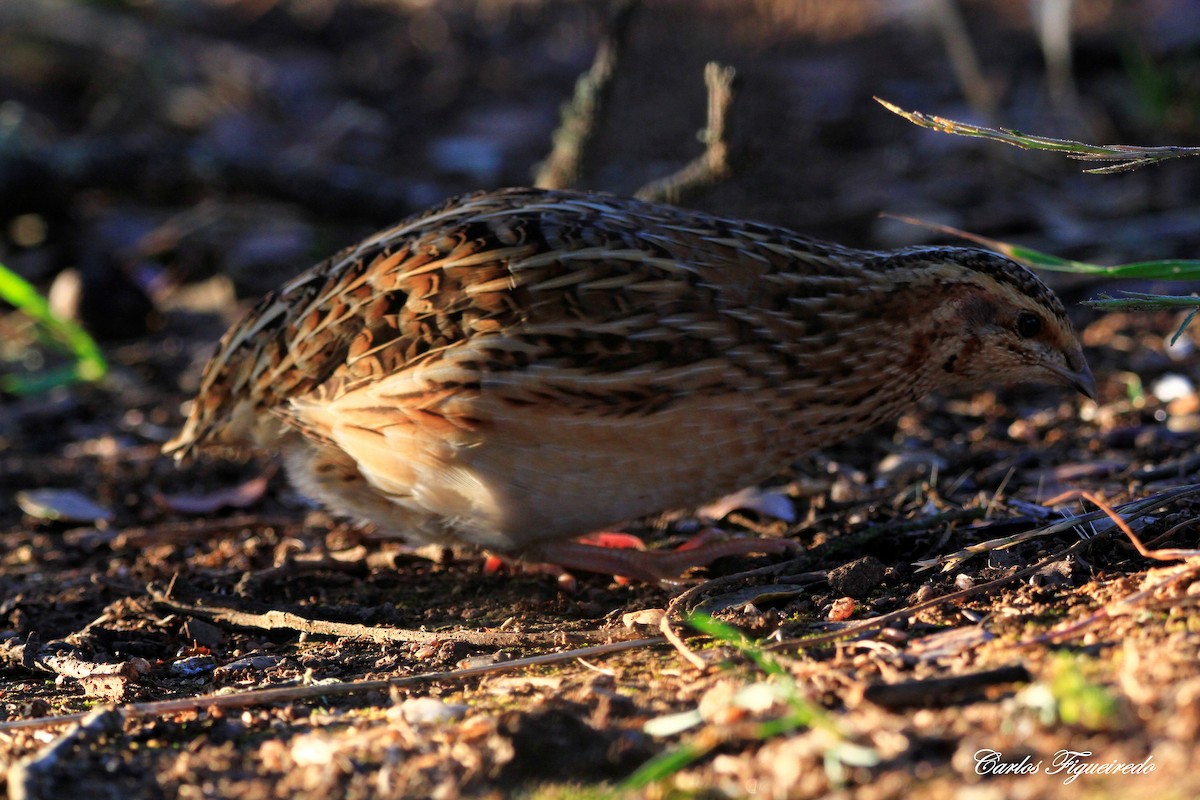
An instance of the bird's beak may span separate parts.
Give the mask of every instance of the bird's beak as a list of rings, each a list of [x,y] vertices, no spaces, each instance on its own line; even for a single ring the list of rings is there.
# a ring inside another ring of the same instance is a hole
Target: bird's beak
[[[1065,367],[1060,367],[1056,365],[1047,365],[1048,369],[1054,373],[1064,383],[1073,387],[1090,399],[1096,400],[1096,385],[1095,380],[1085,360],[1081,354],[1077,359],[1080,366],[1075,370]]]

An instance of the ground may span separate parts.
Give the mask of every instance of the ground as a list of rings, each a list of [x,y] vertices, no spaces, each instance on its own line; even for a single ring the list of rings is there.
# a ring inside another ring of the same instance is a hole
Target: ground
[[[1071,310],[1100,389],[1095,403],[1052,388],[1008,387],[930,399],[895,423],[790,465],[719,527],[794,540],[797,554],[726,559],[668,586],[487,568],[481,553],[413,550],[310,506],[263,455],[177,466],[160,455],[217,337],[258,294],[374,228],[461,190],[528,183],[603,32],[602,6],[538,2],[78,2],[0,4],[0,248],[4,263],[46,291],[100,340],[111,370],[104,380],[0,397],[0,745],[10,796],[183,797],[721,796],[919,798],[1200,796],[1192,758],[1200,728],[1200,626],[1194,570],[1198,425],[1196,329],[1169,345],[1179,314],[1101,314],[1079,302],[1119,290],[1190,292],[1190,288],[1047,277]],[[1112,263],[1191,256],[1200,242],[1193,164],[1182,162],[1118,176],[1084,176],[1075,162],[917,129],[874,104],[872,95],[931,113],[1099,142],[1190,144],[1196,140],[1200,26],[1181,2],[1074,2],[1070,64],[1046,59],[1024,2],[916,3],[650,0],[637,9],[581,185],[626,194],[699,155],[707,61],[739,70],[729,132],[737,157],[727,180],[686,201],[714,213],[769,221],[856,246],[885,248],[935,240],[935,234],[878,215],[905,214],[1081,259]],[[0,357],[10,375],[42,376],[62,359],[18,312],[0,312]],[[657,547],[682,543],[699,525],[694,509],[630,524]],[[1178,551],[1148,559],[1102,510],[1085,520],[1055,521],[1147,498],[1120,509],[1148,547]],[[684,619],[695,608],[729,627],[703,636]],[[692,655],[657,638],[663,612]],[[1046,508],[1044,502],[1066,491],[1090,492]]]

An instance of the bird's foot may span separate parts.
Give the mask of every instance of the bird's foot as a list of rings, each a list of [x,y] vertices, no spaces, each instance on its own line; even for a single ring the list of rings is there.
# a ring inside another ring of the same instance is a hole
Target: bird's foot
[[[795,549],[795,544],[787,540],[754,538],[723,538],[720,531],[709,527],[674,550],[646,550],[641,540],[628,534],[611,532],[598,532],[574,541],[553,542],[542,545],[524,555],[527,559],[550,563],[566,570],[577,570],[617,576],[621,578],[651,582],[674,582],[689,568],[708,565],[722,557],[756,553],[779,554]]]

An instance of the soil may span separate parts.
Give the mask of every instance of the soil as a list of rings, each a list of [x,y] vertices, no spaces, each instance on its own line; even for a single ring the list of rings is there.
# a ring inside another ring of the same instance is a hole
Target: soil
[[[1100,313],[1080,301],[1123,290],[1190,293],[1194,287],[1046,276],[1070,309],[1100,389],[1094,403],[1050,387],[1007,387],[929,398],[895,423],[796,462],[717,523],[722,530],[791,539],[795,555],[726,558],[666,586],[490,565],[479,552],[408,548],[372,530],[325,514],[291,489],[267,453],[177,467],[161,454],[218,336],[260,293],[377,227],[459,191],[528,183],[605,28],[600,5],[492,0],[378,3],[329,0],[42,2],[0,5],[0,255],[98,338],[111,368],[104,379],[0,396],[0,748],[10,797],[504,797],[1199,797],[1200,694],[1196,530],[1200,427],[1195,326],[1170,343],[1183,314]],[[1188,256],[1200,246],[1195,165],[1184,161],[1122,175],[1088,176],[1066,159],[918,129],[878,107],[873,94],[914,110],[1095,142],[1191,144],[1200,121],[1200,24],[1184,2],[1074,2],[1069,71],[1048,67],[1027,4],[649,0],[637,10],[581,186],[627,194],[700,155],[708,60],[737,67],[733,176],[688,202],[719,214],[770,221],[856,246],[885,248],[939,240],[940,235],[878,214],[905,214],[1079,259],[1107,264]],[[46,377],[65,360],[23,313],[0,312],[0,357],[9,376]],[[658,548],[679,545],[702,526],[691,509],[629,525]],[[1118,508],[1157,558],[1144,555],[1102,509],[1098,502]],[[658,638],[662,613],[689,653]],[[959,11],[967,40],[949,45]]]

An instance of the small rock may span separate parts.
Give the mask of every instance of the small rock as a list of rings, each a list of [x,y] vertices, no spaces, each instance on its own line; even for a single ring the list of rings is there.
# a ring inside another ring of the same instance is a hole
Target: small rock
[[[251,670],[257,672],[261,672],[281,665],[286,661],[282,656],[262,655],[254,655],[241,658],[217,668],[214,673],[214,679],[223,680],[231,677],[236,672]]]
[[[663,608],[649,608],[625,613],[622,617],[622,623],[627,628],[632,628],[638,626],[657,627],[660,623],[665,612]]]
[[[921,585],[913,595],[909,599],[909,604],[919,604],[933,599],[938,595],[938,591],[930,584],[926,583]]]
[[[840,622],[849,619],[853,614],[857,607],[856,601],[850,597],[841,597],[833,602],[827,615],[827,620],[831,622]]]
[[[171,663],[169,667],[170,673],[179,677],[191,678],[196,677],[215,670],[216,665],[215,660],[210,656],[193,656],[177,660]]]
[[[512,660],[513,656],[510,652],[501,650],[496,652],[477,655],[467,657],[460,660],[455,664],[458,669],[469,669],[481,667],[485,667]]]
[[[1167,403],[1186,397],[1195,393],[1196,389],[1192,382],[1185,376],[1174,373],[1169,373],[1154,381],[1151,387],[1151,392],[1160,402]]]
[[[880,479],[894,484],[911,482],[929,476],[934,470],[943,471],[949,467],[947,461],[936,453],[929,451],[904,451],[906,452],[890,454],[881,460],[877,469],[877,475]]]
[[[838,594],[856,598],[864,598],[881,583],[886,573],[886,566],[873,556],[866,556],[855,561],[829,571],[827,578],[830,587]]]
[[[1074,559],[1065,558],[1046,565],[1035,574],[1030,582],[1034,585],[1048,587],[1060,587],[1069,585],[1074,565]]]
[[[444,724],[462,718],[470,710],[469,706],[462,704],[452,704],[433,697],[417,697],[406,699],[396,707],[389,711],[389,715],[397,714],[407,722],[414,725],[423,724]]]

